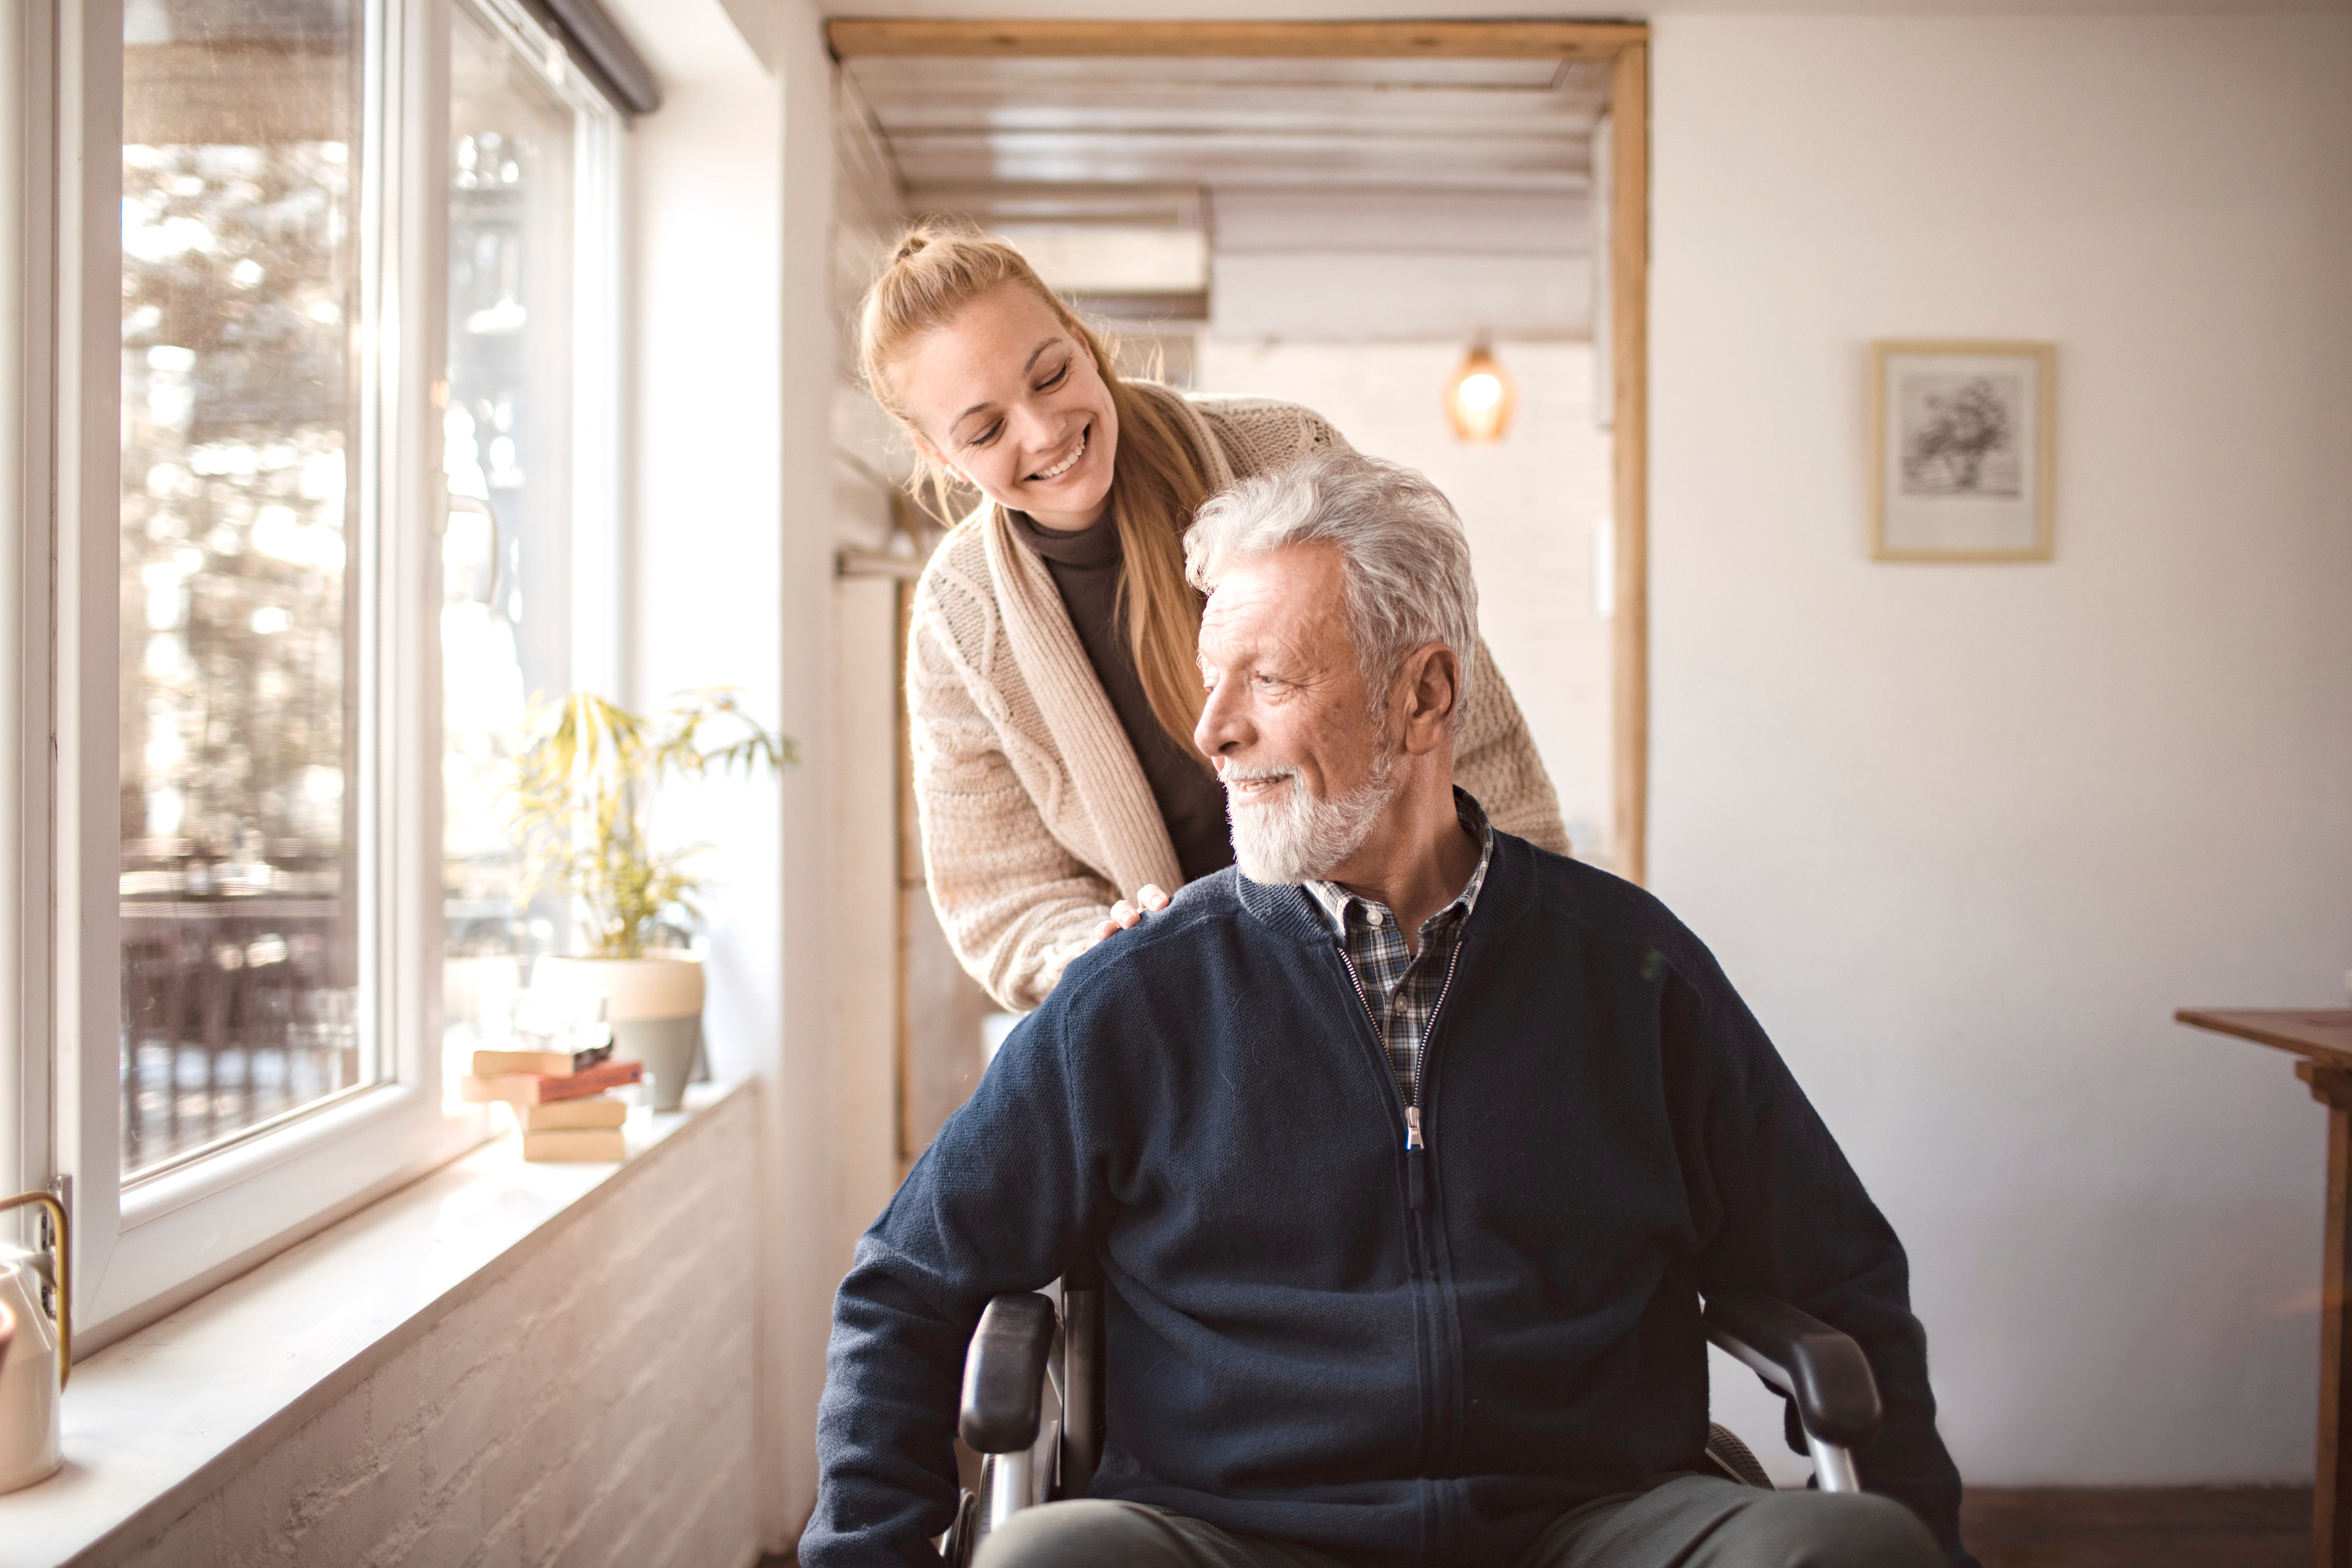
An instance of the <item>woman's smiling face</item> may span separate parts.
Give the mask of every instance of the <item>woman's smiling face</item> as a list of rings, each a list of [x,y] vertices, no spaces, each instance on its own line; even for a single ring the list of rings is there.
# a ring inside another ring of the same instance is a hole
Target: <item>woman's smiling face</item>
[[[947,325],[920,339],[892,370],[901,402],[914,418],[924,452],[970,480],[989,498],[1050,528],[1075,532],[1100,520],[1108,507],[1118,433],[1111,395],[1091,355],[1045,301],[1024,287],[1003,287],[972,301]]]

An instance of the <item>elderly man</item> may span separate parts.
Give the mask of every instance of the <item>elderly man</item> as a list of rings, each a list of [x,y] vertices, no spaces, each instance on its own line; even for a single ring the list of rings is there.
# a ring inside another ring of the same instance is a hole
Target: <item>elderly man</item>
[[[1238,862],[1082,958],[1018,1030],[864,1240],[840,1292],[819,1424],[820,1502],[799,1554],[805,1568],[932,1563],[956,1495],[950,1441],[964,1345],[986,1301],[1093,1262],[1105,1281],[1108,1366],[1107,1450],[1089,1497],[1024,1512],[985,1542],[980,1568],[1366,1568],[1412,1563],[1507,1568],[1912,1568],[1968,1560],[1957,1538],[1958,1477],[1935,1431],[1922,1330],[1908,1310],[1905,1253],[1773,1049],[1701,943],[1640,889],[1496,831],[1452,779],[1450,727],[1475,670],[1475,599],[1465,538],[1444,498],[1409,471],[1345,453],[1242,484],[1204,507],[1186,541],[1189,571],[1208,595],[1199,645],[1208,699],[1195,736],[1226,786]],[[1868,1494],[1769,1493],[1699,1475],[1708,1409],[1701,1293],[1769,1290],[1855,1337],[1874,1363],[1886,1412],[1880,1438],[1857,1457]]]

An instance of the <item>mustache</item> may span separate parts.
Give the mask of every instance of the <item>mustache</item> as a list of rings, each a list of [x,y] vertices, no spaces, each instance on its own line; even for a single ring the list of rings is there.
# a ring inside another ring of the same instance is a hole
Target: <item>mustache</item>
[[[1245,768],[1220,761],[1218,768],[1218,778],[1229,794],[1229,806],[1244,803],[1230,800],[1235,785],[1246,783],[1296,782],[1301,778],[1300,770],[1294,767],[1273,767]]]

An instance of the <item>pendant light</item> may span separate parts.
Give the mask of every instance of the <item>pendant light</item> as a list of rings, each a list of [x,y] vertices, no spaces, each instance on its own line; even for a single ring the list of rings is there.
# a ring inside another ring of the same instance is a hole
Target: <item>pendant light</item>
[[[1447,384],[1444,399],[1446,414],[1457,436],[1468,443],[1482,444],[1500,441],[1507,432],[1516,406],[1516,391],[1509,374],[1493,355],[1485,338],[1479,339]]]

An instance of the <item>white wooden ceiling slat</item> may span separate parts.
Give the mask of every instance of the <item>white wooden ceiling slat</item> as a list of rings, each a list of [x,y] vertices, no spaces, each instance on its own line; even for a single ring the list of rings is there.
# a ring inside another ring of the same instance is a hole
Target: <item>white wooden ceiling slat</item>
[[[994,158],[965,157],[923,163],[907,171],[919,182],[978,182],[992,178],[1026,182],[1117,179],[1160,182],[1192,176],[1214,188],[1281,188],[1309,181],[1373,189],[1418,183],[1445,189],[1532,193],[1584,191],[1591,185],[1585,171],[1484,169],[1472,171],[1400,168],[1396,162],[1333,162],[1320,165],[1296,159],[1257,164],[1228,163],[1213,166],[1145,157],[1112,158],[1097,150],[1077,157],[1029,154]]]
[[[886,136],[895,142],[910,137],[1050,131],[1108,134],[1250,132],[1410,135],[1413,133],[1586,139],[1592,133],[1592,122],[1576,116],[1494,116],[1467,112],[1400,116],[1381,112],[1377,106],[1352,107],[1345,111],[1306,112],[1287,106],[1236,106],[1231,111],[1172,113],[1148,106],[1029,105],[976,115],[934,107],[922,112],[887,117]]]
[[[1055,223],[1195,228],[1203,226],[1208,195],[1198,184],[1125,183],[1108,184],[1069,181],[1031,184],[992,180],[976,183],[908,183],[903,199],[908,212],[935,214],[961,213],[991,222],[1037,224]]]
[[[845,64],[905,184],[910,212],[961,214],[1018,233],[1099,282],[1123,276],[1086,247],[1120,242],[1088,229],[1159,227],[1213,234],[1224,267],[1211,297],[1234,285],[1271,309],[1295,291],[1301,265],[1344,251],[1374,295],[1423,275],[1433,255],[1465,257],[1446,276],[1522,329],[1572,334],[1583,331],[1580,264],[1590,246],[1591,141],[1610,86],[1607,66],[1539,59],[855,58]]]
[[[1412,157],[1418,148],[1443,158],[1500,157],[1515,161],[1545,156],[1580,166],[1589,139],[1584,133],[1564,131],[1496,131],[1487,127],[1439,125],[1401,127],[1370,123],[1336,126],[1223,125],[1201,127],[1083,125],[1067,127],[1000,127],[976,132],[960,131],[898,132],[887,139],[894,157],[919,157],[948,148],[1077,147],[1095,143],[1112,150],[1143,147],[1166,150],[1197,150],[1207,157],[1235,150],[1262,154],[1293,147],[1317,149],[1354,143],[1381,157],[1397,151]]]

